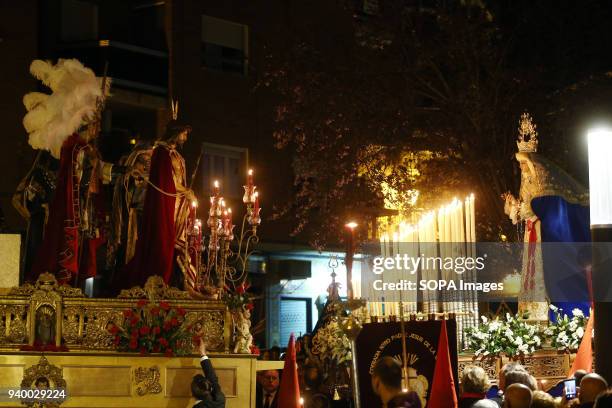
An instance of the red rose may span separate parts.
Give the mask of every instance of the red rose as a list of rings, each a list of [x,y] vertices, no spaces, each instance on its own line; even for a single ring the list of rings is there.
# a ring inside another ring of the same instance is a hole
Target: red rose
[[[241,284],[241,285],[237,287],[236,292],[240,295],[244,294],[246,290],[244,284],[245,283]]]
[[[178,309],[177,307],[177,312],[180,316],[184,316],[186,313],[185,309],[184,309],[180,307]]]
[[[167,347],[169,345],[168,341],[164,338],[163,337],[159,339],[159,344],[163,347]]]
[[[133,316],[133,312],[130,308],[129,310],[125,310],[123,313],[123,315],[127,318],[131,318]]]
[[[164,331],[167,331],[171,329],[172,328],[171,323],[170,321],[165,321],[163,327]]]
[[[119,328],[116,325],[112,324],[109,329],[109,332],[114,335],[115,335],[119,332]]]
[[[133,327],[134,326],[139,322],[139,318],[136,316],[135,315],[132,319],[131,317],[130,323]]]
[[[254,307],[253,303],[249,303],[246,305],[246,309],[249,310],[253,310],[254,308]]]
[[[129,349],[131,350],[135,350],[137,347],[137,341],[135,339],[131,339],[129,343]]]
[[[140,299],[137,303],[137,305],[139,308],[143,308],[145,306],[149,303],[148,300],[144,299]]]
[[[161,309],[165,310],[163,311],[168,311],[170,309],[170,305],[166,302],[165,301],[161,301],[159,305]]]
[[[151,310],[151,314],[155,316],[159,315],[160,311],[160,308],[158,307],[153,307]]]
[[[178,319],[175,317],[173,317],[170,321],[171,325],[174,326],[174,327],[179,325]]]
[[[158,326],[154,326],[152,329],[152,333],[155,335],[159,334],[161,331],[160,327]]]
[[[172,357],[173,355],[173,351],[170,349],[168,347],[165,351],[165,356],[168,357]]]
[[[260,350],[257,346],[253,344],[250,349],[251,353],[251,354],[255,355],[259,355],[261,354]]]
[[[150,330],[150,328],[149,327],[145,325],[140,328],[140,333],[141,335],[145,335],[149,334]]]

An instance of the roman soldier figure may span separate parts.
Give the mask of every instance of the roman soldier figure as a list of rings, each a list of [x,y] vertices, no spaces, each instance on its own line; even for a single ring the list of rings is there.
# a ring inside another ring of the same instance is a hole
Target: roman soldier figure
[[[61,284],[79,284],[84,278],[96,276],[96,250],[104,241],[99,218],[101,182],[110,182],[112,166],[102,161],[94,142],[100,130],[100,116],[110,84],[106,79],[96,77],[93,71],[74,59],[61,59],[54,65],[37,59],[30,66],[30,72],[52,90],[52,94],[33,92],[24,96],[24,104],[28,112],[22,121],[29,134],[29,143],[33,148],[48,150],[54,158],[60,159],[55,193],[50,205],[43,241],[35,257],[32,268],[26,272],[26,280],[35,281],[39,274],[46,272],[54,273]]]

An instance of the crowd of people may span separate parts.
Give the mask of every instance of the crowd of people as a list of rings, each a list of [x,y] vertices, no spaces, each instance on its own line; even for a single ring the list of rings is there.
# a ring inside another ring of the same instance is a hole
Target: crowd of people
[[[474,365],[466,367],[463,371],[460,380],[458,400],[458,408],[612,408],[612,389],[603,377],[596,373],[579,370],[569,379],[571,384],[575,384],[575,388],[567,388],[567,381],[562,381],[550,388],[546,388],[543,382],[538,382],[523,365],[513,362],[505,365],[500,369],[497,385],[493,385],[484,368]],[[402,383],[402,367],[397,359],[387,356],[378,360],[372,371],[371,385],[374,392],[379,398],[383,408],[424,408],[416,392],[408,390]],[[220,408],[225,406],[225,399],[212,366],[206,354],[205,344],[201,344],[200,349],[202,355],[201,362],[204,375],[199,374],[194,377],[192,383],[192,394],[197,401],[195,407]],[[331,408],[337,405],[330,399],[321,382],[322,374],[315,366],[306,366],[300,368],[300,392],[304,408]],[[278,404],[278,393],[281,380],[282,370],[266,370],[257,372],[256,401],[256,408],[281,408]],[[279,348],[262,353],[265,359],[282,359]],[[452,408],[454,404],[449,400],[449,407],[431,407],[433,408]]]
[[[562,381],[546,390],[542,383],[538,384],[534,376],[529,373],[525,367],[517,363],[508,363],[499,372],[498,385],[491,387],[489,377],[483,368],[476,366],[469,366],[465,368],[461,376],[460,387],[459,408],[604,408],[612,408],[612,392],[605,379],[596,373],[588,373],[583,370],[578,370],[571,379],[571,385],[575,384],[575,389],[565,387],[566,381]]]

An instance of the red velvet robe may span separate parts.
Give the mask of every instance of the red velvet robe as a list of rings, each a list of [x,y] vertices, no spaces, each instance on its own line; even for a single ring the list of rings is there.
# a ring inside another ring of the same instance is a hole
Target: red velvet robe
[[[41,273],[48,272],[55,274],[59,284],[77,284],[80,278],[96,276],[96,251],[103,241],[103,238],[91,239],[83,239],[79,237],[79,208],[85,203],[79,203],[78,194],[78,182],[74,173],[78,152],[87,145],[76,133],[65,140],[61,148],[57,187],[49,209],[49,218],[45,227],[44,239],[38,251],[31,270],[26,272],[26,281],[34,282]],[[79,270],[84,276],[79,277]]]
[[[165,282],[169,282],[172,275],[174,263],[175,233],[175,208],[176,198],[162,193],[149,185],[147,188],[143,210],[142,229],[139,233],[134,256],[124,269],[124,273],[116,275],[114,286],[118,289],[139,286],[143,287],[148,277],[155,275],[162,276]],[[173,177],[173,170],[171,158],[168,150],[162,146],[155,146],[152,156],[149,179],[151,183],[167,193],[176,194],[176,188]]]

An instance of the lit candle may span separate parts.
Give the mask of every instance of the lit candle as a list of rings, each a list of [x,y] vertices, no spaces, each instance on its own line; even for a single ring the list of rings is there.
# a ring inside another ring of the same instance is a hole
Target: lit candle
[[[247,175],[247,185],[250,187],[254,186],[253,185],[253,169],[249,169]]]
[[[470,210],[471,214],[470,218],[471,224],[471,242],[476,242],[475,223],[475,207],[474,196],[472,193],[470,196]]]
[[[219,194],[219,181],[217,180],[216,179],[213,183],[213,195],[218,196]]]
[[[255,216],[258,216],[259,214],[259,192],[255,192],[255,197],[254,210]]]

